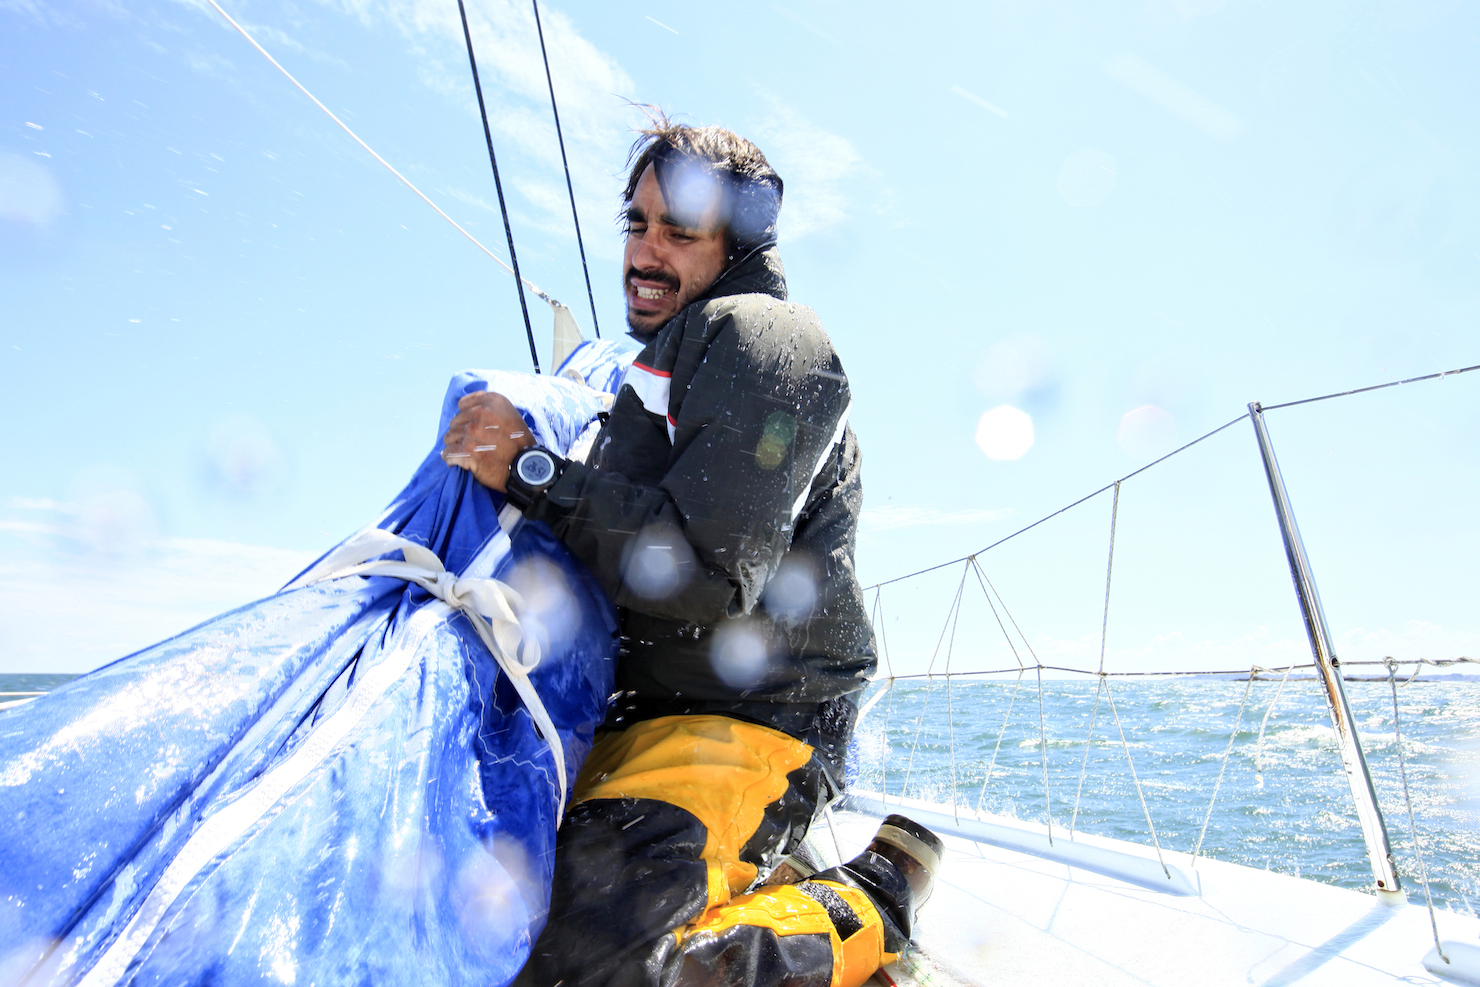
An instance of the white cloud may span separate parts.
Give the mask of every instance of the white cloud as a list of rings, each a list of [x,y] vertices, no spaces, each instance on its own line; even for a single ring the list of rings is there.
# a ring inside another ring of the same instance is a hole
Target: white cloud
[[[237,71],[235,64],[230,60],[217,54],[204,54],[196,52],[187,52],[184,56],[187,63],[192,70],[208,76],[229,80],[234,80]]]
[[[960,86],[951,86],[951,92],[968,100],[996,115],[1004,118],[1008,117],[1008,112]]]
[[[1192,124],[1217,139],[1230,140],[1240,135],[1244,129],[1244,123],[1238,118],[1177,80],[1132,54],[1126,53],[1115,57],[1105,69],[1108,75],[1128,88]]]
[[[582,36],[565,13],[542,5],[541,18],[573,182],[587,224],[599,224],[606,215],[590,216],[591,202],[614,208],[620,181],[616,175],[632,138],[622,100],[635,92],[635,83],[616,59]],[[531,5],[513,0],[491,0],[468,7],[468,18],[497,149],[511,145],[557,176],[561,160],[539,40]],[[356,17],[367,25],[388,24],[422,47],[422,80],[430,89],[457,99],[475,116],[477,107],[456,4],[417,0],[321,0],[326,5]],[[543,196],[533,204],[564,222],[560,229],[570,234],[568,198]]]
[[[313,560],[313,553],[202,539],[165,538],[142,556],[123,560],[94,554],[59,554],[20,560],[9,550],[0,564],[0,672],[84,672],[150,645],[223,612],[272,594]]]
[[[777,4],[772,4],[772,8],[783,17],[824,41],[836,47],[843,47],[842,42],[833,36],[825,32],[792,11]]]
[[[768,98],[772,111],[754,129],[751,135],[785,183],[784,204],[780,214],[779,231],[783,243],[836,225],[847,217],[849,203],[842,184],[864,167],[862,157],[852,143],[843,137],[817,127],[774,98]]]
[[[971,509],[952,511],[943,511],[926,507],[898,506],[885,506],[863,509],[859,525],[864,531],[873,532],[930,525],[961,525],[993,522],[1006,518],[1014,513],[1011,508],[989,509]]]
[[[1425,621],[1410,619],[1399,632],[1386,628],[1369,629],[1358,627],[1340,634],[1335,644],[1336,653],[1344,661],[1380,660],[1387,657],[1403,660],[1422,659],[1437,660],[1457,658],[1462,656],[1480,659],[1480,633],[1447,629]],[[1438,671],[1480,674],[1480,666],[1468,665]]]
[[[76,511],[75,507],[47,498],[35,498],[13,497],[7,501],[6,506],[12,509],[49,511],[67,513]]]
[[[616,256],[615,237],[594,235],[614,212],[621,181],[617,175],[633,137],[624,101],[636,86],[618,61],[581,36],[568,15],[543,5],[540,12],[569,163],[590,253],[605,257]],[[516,150],[543,171],[559,176],[561,160],[540,44],[531,5],[515,0],[486,0],[466,9],[501,169]],[[477,106],[457,5],[433,0],[319,0],[321,5],[370,27],[389,26],[410,40],[424,86],[460,104],[477,125]],[[345,64],[336,55],[310,49],[276,26],[243,25],[280,60],[284,51],[323,62]],[[574,241],[569,202],[563,191],[557,199],[545,196],[530,201],[541,214],[535,223]],[[229,78],[236,67],[220,55],[186,54],[193,70]],[[176,0],[216,20],[220,17],[201,0]],[[292,58],[283,64],[292,73]]]
[[[444,191],[452,197],[466,204],[494,213],[498,212],[497,205],[476,194],[460,188],[448,187]]]
[[[12,516],[0,517],[0,672],[82,672],[169,637],[218,614],[273,593],[312,561],[314,553],[204,539],[138,537],[120,538],[111,529],[99,538],[96,506],[89,500],[76,505],[38,498],[12,498],[7,504]]]
[[[272,26],[248,24],[244,23],[243,27],[260,43],[271,50],[275,48],[285,48],[308,57],[313,60],[348,70],[349,66],[345,60],[327,52],[306,46],[289,34]],[[214,11],[206,11],[214,16]]]

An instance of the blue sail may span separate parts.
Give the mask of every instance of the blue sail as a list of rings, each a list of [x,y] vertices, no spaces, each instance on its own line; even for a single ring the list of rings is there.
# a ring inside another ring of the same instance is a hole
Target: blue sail
[[[544,922],[558,813],[601,720],[612,687],[617,628],[613,609],[589,573],[542,524],[499,518],[503,498],[442,461],[434,449],[375,527],[425,548],[455,575],[498,579],[515,606],[520,637],[541,657],[527,676],[559,741],[543,738],[528,705],[468,617],[416,583],[383,575],[349,575],[291,589],[228,613],[0,715],[0,982],[115,984],[504,984],[514,977]],[[520,407],[540,443],[560,452],[572,448],[610,398],[574,381],[500,372],[468,372],[453,379],[442,408],[439,437],[465,394],[492,386]],[[555,750],[562,750],[567,791],[559,789]]]

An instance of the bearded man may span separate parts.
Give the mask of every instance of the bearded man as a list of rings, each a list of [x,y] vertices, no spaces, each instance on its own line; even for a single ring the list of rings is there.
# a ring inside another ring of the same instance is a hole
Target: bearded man
[[[525,987],[708,984],[856,986],[902,949],[939,857],[940,841],[910,820],[891,816],[863,855],[815,875],[794,857],[778,874],[777,865],[797,848],[819,809],[841,792],[845,752],[864,684],[876,665],[873,639],[854,569],[854,543],[861,498],[859,449],[848,421],[850,390],[842,365],[812,310],[789,302],[774,235],[784,185],[756,146],[728,130],[659,121],[635,144],[625,193],[624,285],[630,333],[643,344],[587,462],[569,462],[533,445],[519,413],[497,393],[466,396],[446,436],[447,455],[532,518],[543,521],[590,567],[619,609],[622,634],[614,705],[579,778],[559,836],[549,921],[517,983]]]

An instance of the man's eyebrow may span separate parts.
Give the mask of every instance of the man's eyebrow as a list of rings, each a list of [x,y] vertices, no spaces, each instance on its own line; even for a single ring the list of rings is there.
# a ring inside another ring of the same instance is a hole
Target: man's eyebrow
[[[698,228],[669,212],[663,212],[658,219],[658,223],[685,232],[699,232]],[[628,207],[625,213],[625,218],[628,223],[646,223],[650,221],[642,208],[634,204]]]
[[[670,213],[666,212],[660,215],[659,222],[663,225],[668,226],[685,233],[699,234],[705,232],[701,226],[684,220]]]

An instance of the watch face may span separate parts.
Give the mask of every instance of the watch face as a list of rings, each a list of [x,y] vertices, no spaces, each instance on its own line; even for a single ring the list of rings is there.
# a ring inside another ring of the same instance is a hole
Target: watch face
[[[539,487],[549,484],[554,478],[556,470],[553,458],[542,450],[534,450],[521,454],[516,463],[516,471],[521,482],[531,487]]]

